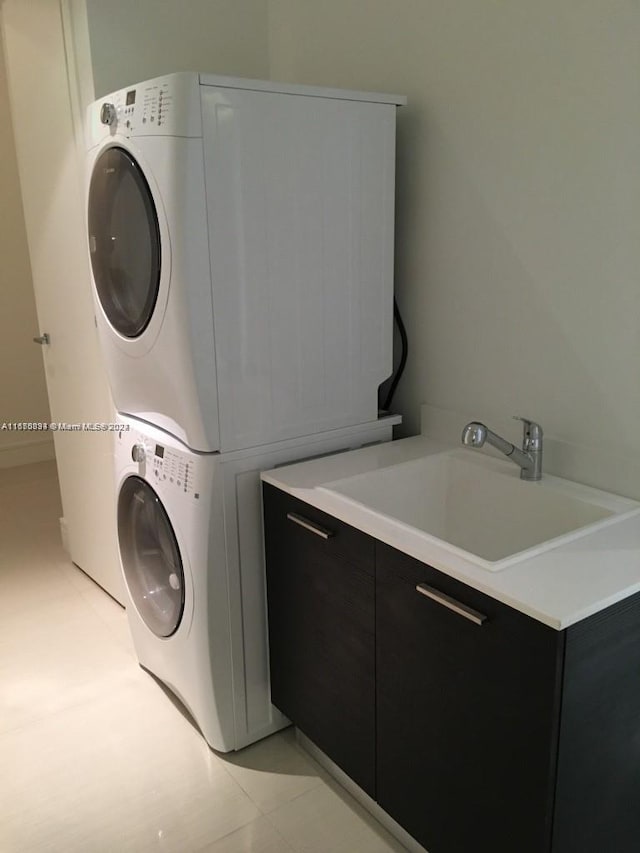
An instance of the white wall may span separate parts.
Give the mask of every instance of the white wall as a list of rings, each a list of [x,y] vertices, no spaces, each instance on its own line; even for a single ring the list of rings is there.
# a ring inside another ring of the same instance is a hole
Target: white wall
[[[34,298],[17,166],[2,44],[0,40],[0,115],[4,117],[0,125],[0,196],[3,216],[0,231],[0,255],[2,266],[0,270],[0,428],[4,422],[49,422],[50,418],[41,349],[32,342],[32,337],[39,334]],[[54,457],[51,435],[41,433],[19,432],[0,429],[0,468]]]
[[[86,0],[96,97],[137,82],[169,72],[189,70],[261,78],[268,77],[267,0],[151,0]]]
[[[396,400],[410,432],[418,431],[419,403],[494,419],[517,412],[541,421],[548,435],[631,458],[636,453],[640,397],[640,4],[627,0],[609,4],[596,0],[511,0],[507,2],[387,0],[269,0],[270,70],[274,79],[406,93],[410,104],[399,113],[398,162],[397,290],[410,338],[410,361]],[[512,439],[520,434],[514,422]]]

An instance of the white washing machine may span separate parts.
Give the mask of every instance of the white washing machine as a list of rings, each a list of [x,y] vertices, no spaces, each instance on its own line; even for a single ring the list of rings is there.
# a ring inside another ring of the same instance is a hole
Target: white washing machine
[[[165,429],[195,450],[230,451],[376,420],[378,386],[392,373],[393,267],[396,106],[406,101],[401,97],[180,73],[138,84],[100,99],[88,110],[88,243],[94,283],[96,319],[116,409]]]
[[[263,552],[260,471],[285,463],[390,439],[395,418],[328,432],[309,441],[298,439],[261,448],[259,453],[245,450],[223,454],[194,452],[164,431],[132,418],[120,418],[127,428],[114,439],[118,535],[129,624],[140,664],[168,686],[190,712],[211,747],[224,752],[240,748],[283,727],[288,721],[270,703],[266,602]]]

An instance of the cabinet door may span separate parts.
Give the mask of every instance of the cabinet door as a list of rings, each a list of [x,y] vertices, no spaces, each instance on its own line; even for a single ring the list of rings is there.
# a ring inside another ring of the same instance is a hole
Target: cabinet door
[[[557,754],[558,702],[563,635],[415,560],[377,542],[377,791],[379,804],[432,853],[467,853],[472,850],[496,853],[542,853],[550,848],[552,781]],[[437,600],[443,593],[464,611],[471,607],[482,624],[474,622]],[[423,595],[415,588],[423,584]]]
[[[269,486],[265,486],[265,531],[272,702],[321,749],[370,795],[375,797],[375,686],[374,541],[364,534]]]

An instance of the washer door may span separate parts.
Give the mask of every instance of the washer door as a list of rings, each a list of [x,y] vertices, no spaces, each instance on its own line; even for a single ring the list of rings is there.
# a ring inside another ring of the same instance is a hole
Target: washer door
[[[136,476],[129,476],[122,485],[118,500],[118,533],[121,558],[126,582],[133,602],[140,616],[151,631],[158,637],[169,637],[178,629],[183,615],[185,600],[185,582],[183,566],[175,534],[167,514],[158,496],[147,482]]]
[[[160,232],[157,213],[150,188],[138,163],[125,148],[113,146],[102,152],[96,160],[91,179],[88,198],[88,231],[90,254],[94,280],[98,297],[109,322],[117,332],[128,338],[139,337],[150,322],[156,304],[160,284],[161,256]]]

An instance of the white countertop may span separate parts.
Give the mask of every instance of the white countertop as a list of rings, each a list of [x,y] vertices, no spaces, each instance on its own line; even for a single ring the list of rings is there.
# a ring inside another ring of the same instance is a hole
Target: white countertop
[[[441,452],[449,448],[422,435],[266,471],[261,475],[264,481],[366,533],[379,540],[558,630],[563,629],[635,593],[640,591],[640,515],[620,520],[498,571],[489,571],[478,566],[393,520],[370,512],[367,508],[325,489],[334,481]]]

